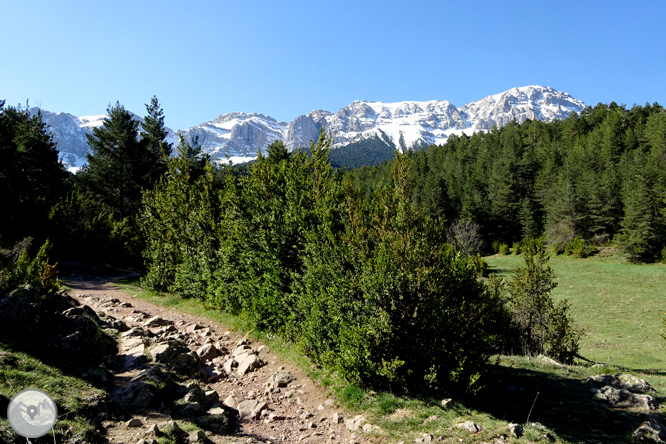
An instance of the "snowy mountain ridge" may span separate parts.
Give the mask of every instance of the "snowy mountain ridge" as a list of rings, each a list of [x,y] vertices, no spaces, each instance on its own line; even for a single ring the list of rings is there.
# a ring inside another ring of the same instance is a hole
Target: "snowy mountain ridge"
[[[486,97],[458,108],[446,100],[408,101],[389,103],[370,101],[356,101],[334,113],[323,110],[317,110],[297,117],[290,123],[280,122],[265,114],[237,112],[223,114],[212,120],[184,130],[170,131],[169,142],[177,143],[179,134],[191,143],[197,137],[204,151],[215,160],[222,161],[228,156],[233,162],[252,160],[260,149],[262,153],[271,142],[281,140],[291,152],[299,147],[308,147],[311,140],[318,140],[320,127],[332,138],[332,147],[336,148],[360,140],[377,137],[401,149],[445,143],[450,135],[490,130],[495,126],[501,127],[514,120],[521,123],[528,119],[548,121],[567,118],[572,112],[580,113],[588,106],[568,94],[549,87],[525,86]],[[50,126],[63,160],[71,168],[82,167],[88,149],[85,134],[92,133],[92,128],[101,125],[105,115],[77,117],[64,113],[54,113],[42,110],[44,121]]]

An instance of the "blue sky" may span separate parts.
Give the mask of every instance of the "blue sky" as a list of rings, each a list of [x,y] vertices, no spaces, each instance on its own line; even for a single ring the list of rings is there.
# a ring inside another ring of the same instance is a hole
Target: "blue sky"
[[[182,130],[231,111],[260,112],[285,122],[318,108],[335,112],[355,100],[398,101],[444,99],[458,106],[519,86],[538,84],[564,91],[590,105],[613,102],[629,105],[658,102],[666,106],[666,1],[638,1],[415,1],[226,1],[114,0],[102,1],[0,0],[0,22],[3,31],[0,46],[0,97],[10,105],[30,103],[50,111],[84,115],[104,114],[108,105],[117,101],[142,116],[151,97],[155,94],[163,105],[167,126]]]

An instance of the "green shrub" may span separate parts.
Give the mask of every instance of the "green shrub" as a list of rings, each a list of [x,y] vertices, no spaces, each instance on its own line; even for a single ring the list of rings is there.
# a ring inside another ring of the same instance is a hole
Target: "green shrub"
[[[519,242],[514,242],[513,245],[512,251],[514,255],[519,255],[521,252],[521,243]]]
[[[22,285],[29,285],[35,288],[42,293],[49,293],[58,291],[59,287],[59,283],[56,268],[57,264],[49,264],[48,253],[51,248],[51,243],[47,240],[40,248],[36,256],[32,258],[29,256],[27,251],[29,244],[18,248],[22,251],[18,252],[14,247],[14,255],[18,254],[14,261],[10,260],[5,262],[0,270],[0,288],[8,293]]]
[[[492,241],[491,245],[492,251],[493,254],[497,254],[499,253],[500,245],[500,241],[494,240],[496,241]]]
[[[509,255],[509,249],[508,245],[504,243],[500,243],[499,245],[498,252],[501,255]]]
[[[467,257],[468,265],[476,274],[479,277],[485,276],[488,268],[487,262],[478,254],[471,256]]]
[[[565,250],[566,254],[581,258],[585,258],[593,255],[596,251],[595,247],[585,242],[585,240],[579,237],[576,237],[566,246]]]
[[[564,247],[562,244],[556,243],[551,243],[550,246],[550,250],[553,255],[558,255],[564,253]]]
[[[545,344],[545,354],[551,357],[562,363],[569,364],[573,364],[574,358],[578,355],[579,347],[579,341],[582,335],[581,329],[575,325],[574,321],[569,311],[570,307],[569,301],[565,299],[560,301],[556,306],[552,307],[548,322],[548,332]]]
[[[516,352],[527,355],[545,354],[565,363],[573,363],[573,358],[577,355],[581,333],[569,313],[570,306],[566,300],[562,301],[556,306],[549,294],[557,285],[553,271],[547,264],[548,258],[542,239],[532,239],[524,241],[524,254],[525,266],[516,267],[514,275],[510,278],[506,286],[508,294],[508,309],[511,314],[514,326],[510,333],[516,336],[509,339],[508,348]]]
[[[311,146],[309,155],[300,151],[289,153],[275,145],[267,157],[260,155],[245,175],[225,174],[220,189],[213,188],[209,173],[191,181],[181,158],[172,159],[164,179],[153,191],[144,194],[144,207],[141,220],[148,247],[145,254],[148,270],[144,284],[177,292],[186,296],[202,298],[206,305],[237,313],[262,330],[279,333],[299,344],[315,362],[331,365],[353,384],[402,391],[426,391],[473,392],[481,386],[486,361],[501,331],[505,310],[499,294],[488,290],[477,277],[487,266],[480,256],[465,257],[444,242],[443,227],[411,204],[410,160],[405,156],[397,156],[389,182],[375,189],[373,196],[365,201],[349,179],[344,180],[328,163],[328,141],[322,132],[319,142]]]

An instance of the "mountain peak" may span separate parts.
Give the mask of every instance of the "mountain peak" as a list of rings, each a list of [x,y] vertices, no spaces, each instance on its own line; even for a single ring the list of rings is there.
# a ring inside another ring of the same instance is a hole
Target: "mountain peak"
[[[234,159],[247,160],[256,157],[257,152],[276,140],[282,140],[289,150],[310,146],[311,141],[318,140],[320,128],[332,137],[332,148],[375,137],[401,149],[445,143],[450,135],[490,130],[495,126],[501,127],[514,120],[520,123],[528,119],[548,121],[567,118],[572,112],[580,113],[587,105],[567,94],[545,86],[529,85],[515,88],[466,104],[459,109],[446,100],[408,101],[388,103],[358,99],[334,113],[324,110],[315,110],[297,117],[289,124],[260,113],[235,112],[223,114],[212,120],[179,132],[188,142],[197,137],[204,151],[214,159],[223,160],[227,154]],[[70,166],[81,167],[88,149],[85,134],[103,123],[104,116],[87,116],[78,118],[68,114],[42,111],[46,123],[50,125],[63,160]]]

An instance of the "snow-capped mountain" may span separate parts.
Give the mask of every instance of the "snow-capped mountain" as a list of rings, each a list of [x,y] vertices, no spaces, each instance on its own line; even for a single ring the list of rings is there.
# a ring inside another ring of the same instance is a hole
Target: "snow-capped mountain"
[[[102,125],[106,115],[77,117],[67,113],[56,113],[32,107],[29,111],[34,114],[41,112],[43,121],[49,125],[51,133],[57,145],[60,155],[61,160],[68,166],[77,168],[83,165],[86,160],[86,155],[89,150],[86,134],[91,134],[93,128]]]
[[[514,120],[521,123],[528,119],[548,121],[567,118],[572,112],[580,113],[587,107],[584,103],[552,88],[537,86],[517,88],[470,103],[459,108],[444,100],[438,101],[416,102],[412,101],[392,103],[357,101],[333,114],[322,111],[315,111],[307,115],[298,117],[290,124],[284,139],[286,146],[291,150],[317,139],[319,126],[332,137],[333,147],[340,146],[363,139],[375,137],[388,138],[398,149],[444,143],[451,134],[472,133],[491,129],[495,126],[501,127]]]
[[[282,140],[290,151],[309,146],[311,140],[317,140],[320,127],[332,137],[334,148],[364,139],[377,137],[400,149],[445,143],[449,135],[489,130],[496,126],[500,127],[514,120],[521,123],[528,119],[548,121],[567,118],[572,112],[580,113],[586,108],[585,104],[569,95],[549,87],[528,86],[513,89],[458,107],[444,100],[434,100],[422,102],[410,101],[391,103],[356,101],[334,113],[318,110],[296,117],[291,123],[279,122],[264,114],[236,112],[222,115],[211,121],[177,132],[190,142],[197,138],[205,153],[210,154],[213,159],[222,160],[228,155],[236,162],[255,158],[258,151],[263,150],[274,140]],[[63,113],[54,113],[42,110],[43,119],[50,127],[64,161],[71,167],[82,167],[88,149],[85,134],[91,133],[93,127],[101,125],[104,116],[77,117]],[[178,139],[176,132],[170,132],[169,142],[175,143]]]
[[[192,142],[197,137],[202,149],[214,159],[222,159],[227,155],[241,157],[255,157],[259,149],[264,149],[275,140],[283,140],[287,127],[287,123],[277,121],[271,117],[256,113],[247,114],[242,112],[235,112],[221,115],[212,121],[203,123],[197,126],[178,132],[188,141]]]
[[[533,120],[551,121],[558,119],[564,119],[570,115],[572,111],[579,113],[586,108],[585,104],[566,93],[560,92],[548,87],[534,86],[527,86],[520,88],[514,88],[500,94],[492,95],[480,100],[463,106],[460,110],[465,116],[469,126],[477,130],[489,130],[496,126],[501,127],[514,120],[521,123],[528,119]]]

